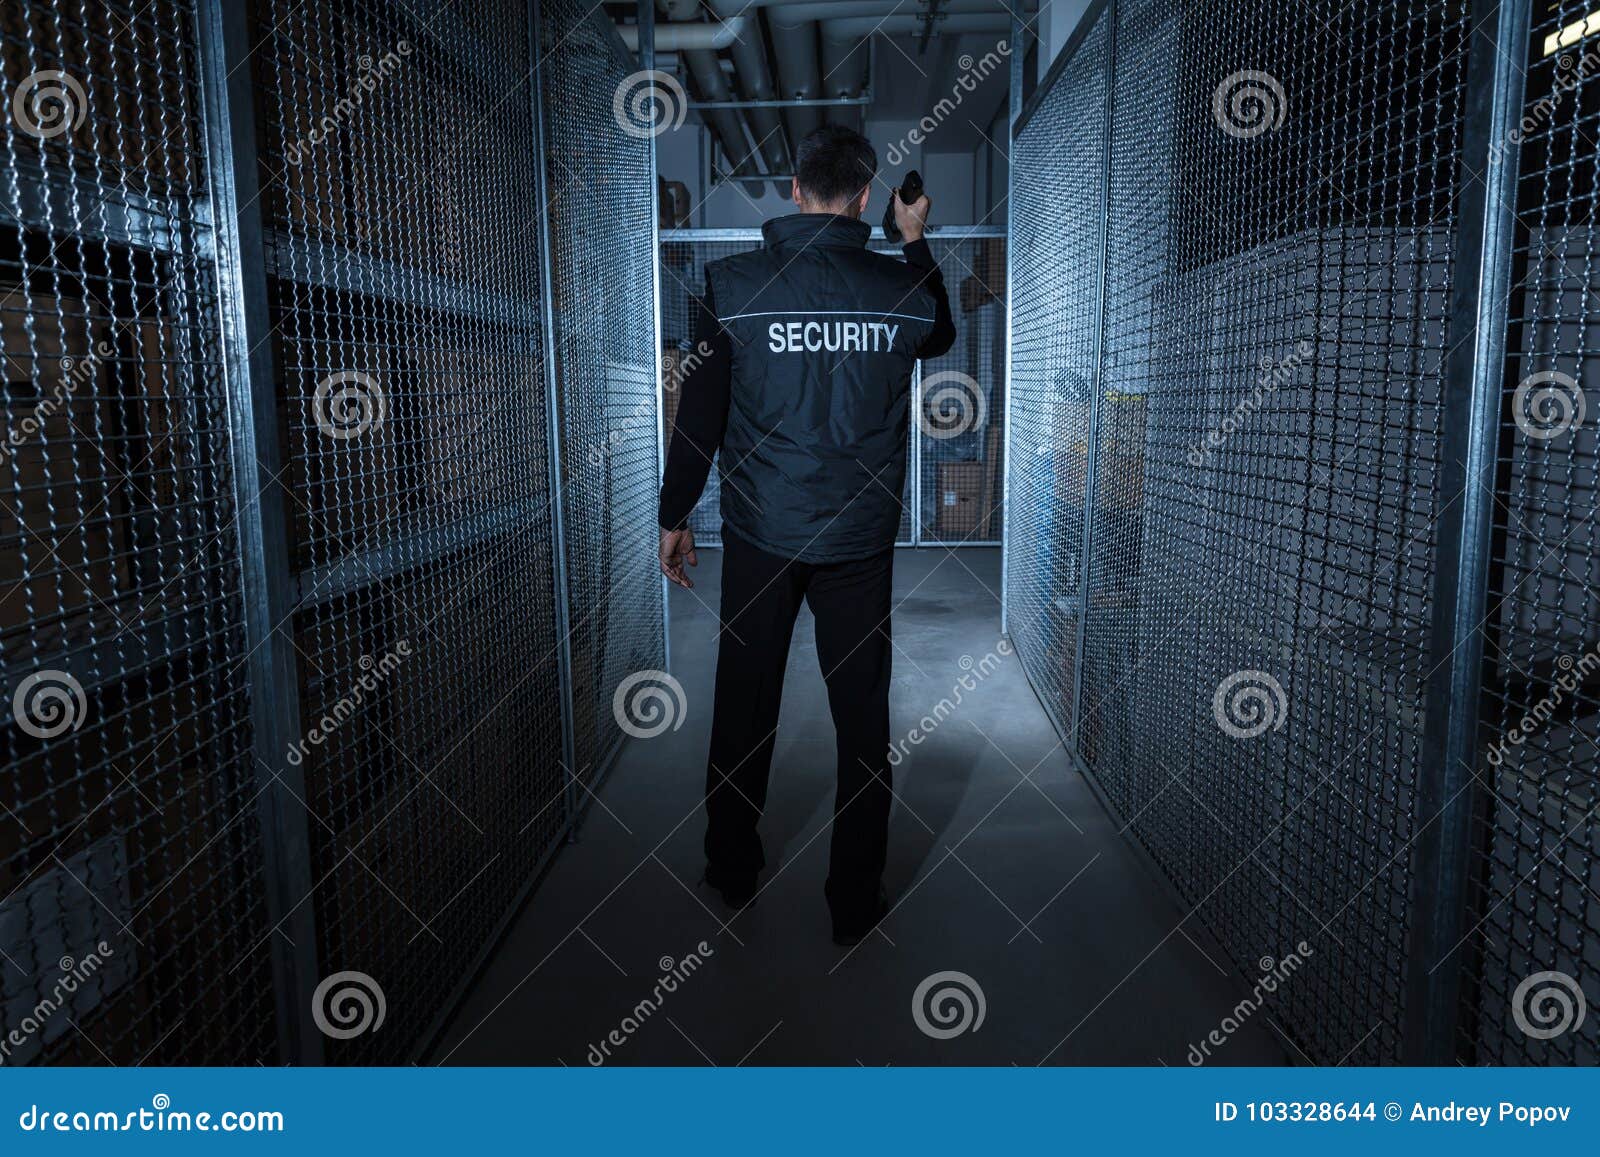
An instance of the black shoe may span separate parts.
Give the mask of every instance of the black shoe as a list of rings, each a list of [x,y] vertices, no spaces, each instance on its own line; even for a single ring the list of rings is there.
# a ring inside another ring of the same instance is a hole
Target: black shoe
[[[851,921],[841,921],[836,915],[833,921],[833,942],[840,947],[855,947],[873,931],[889,912],[889,906],[885,890],[881,886],[876,899],[874,914],[862,924]]]
[[[733,910],[741,910],[751,905],[754,901],[758,892],[757,878],[755,874],[741,875],[720,873],[708,865],[700,882],[708,885],[717,891],[726,905]]]

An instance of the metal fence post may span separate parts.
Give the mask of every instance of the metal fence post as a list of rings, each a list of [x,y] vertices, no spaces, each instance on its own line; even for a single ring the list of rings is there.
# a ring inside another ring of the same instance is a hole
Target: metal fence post
[[[662,343],[661,295],[660,286],[661,247],[659,233],[660,207],[656,141],[658,133],[653,133],[648,137],[651,205],[652,298],[652,335],[655,372],[656,427],[658,458],[658,490],[664,478],[666,447],[666,433],[662,418],[665,412],[662,377],[665,365]],[[656,69],[654,0],[639,0],[638,7],[640,69],[648,73]],[[663,660],[665,669],[671,671],[670,606],[670,581],[663,575],[660,580],[662,607]]]
[[[267,910],[274,927],[262,943],[271,951],[281,1056],[286,1063],[319,1064],[323,1059],[322,1038],[311,1015],[317,976],[318,943],[303,772],[287,763],[286,752],[303,735],[300,719],[300,673],[293,638],[296,596],[289,549],[289,525],[279,432],[257,161],[248,5],[201,0],[196,11],[222,352],[241,568],[256,772],[262,788],[256,804],[262,829]]]
[[[1104,345],[1107,296],[1110,211],[1109,207],[1115,101],[1117,10],[1116,0],[1109,0],[1106,6],[1107,36],[1106,89],[1104,111],[1104,132],[1101,165],[1101,239],[1093,343],[1094,364],[1091,379],[1090,409],[1087,436],[1080,562],[1080,580],[1071,708],[1069,750],[1078,755],[1085,681],[1083,677],[1091,587],[1093,533],[1097,495],[1097,467],[1104,394]]]
[[[1013,457],[1013,337],[1015,255],[1013,251],[1015,167],[1017,123],[1022,111],[1026,57],[1023,18],[1013,10],[1010,23],[1009,95],[1006,139],[1008,143],[1006,189],[1006,271],[1004,389],[1005,406],[1003,414],[1001,500],[1002,532],[1001,563],[1001,635],[1009,635],[1009,582],[1011,469]]]
[[[914,548],[922,546],[922,522],[924,514],[923,459],[923,422],[922,397],[923,363],[919,358],[914,365],[911,386],[911,456],[911,470],[910,504],[912,515],[910,525],[910,545]]]
[[[1514,131],[1522,114],[1529,14],[1527,0],[1473,0],[1465,98],[1462,183],[1453,247],[1455,263],[1443,380],[1441,461],[1435,506],[1437,535],[1425,731],[1421,747],[1409,905],[1404,1061],[1413,1064],[1450,1064],[1455,1060],[1462,969],[1455,956],[1467,934],[1472,817],[1481,790],[1475,770],[1485,648],[1483,623],[1488,601],[1498,430],[1502,408],[1519,155]]]
[[[540,270],[540,306],[547,417],[546,451],[550,497],[551,544],[557,657],[561,690],[562,764],[565,775],[563,795],[567,823],[577,816],[576,752],[569,588],[563,493],[563,440],[553,288],[554,268],[551,240],[544,96],[544,60],[542,52],[542,27],[538,0],[528,0],[532,95],[535,138],[536,206]]]

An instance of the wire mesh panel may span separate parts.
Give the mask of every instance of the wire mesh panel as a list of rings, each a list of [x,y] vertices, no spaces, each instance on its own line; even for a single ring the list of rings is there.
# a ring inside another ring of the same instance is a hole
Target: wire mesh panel
[[[0,11],[0,142],[0,333],[4,351],[6,428],[0,448],[0,655],[7,707],[0,736],[0,1064],[271,1063],[278,1058],[270,959],[252,949],[268,933],[240,585],[239,546],[220,346],[195,11],[180,1],[54,5],[11,0]]]
[[[920,523],[919,541],[927,544],[998,543],[1002,537],[1002,462],[1005,396],[1005,230],[958,230],[928,235],[930,249],[938,262],[950,294],[958,337],[950,352],[920,364],[920,430],[913,429],[913,438],[920,437],[918,478],[914,482],[913,508]]]
[[[300,714],[307,732],[282,758],[306,773],[321,974],[364,972],[383,993],[388,1012],[384,1029],[326,1043],[331,1062],[397,1061],[413,1054],[564,827],[564,797],[537,234],[529,223],[536,192],[529,14],[522,0],[499,0],[448,11],[397,3],[258,0],[254,54],[275,358],[291,491],[292,548],[300,598],[294,624],[301,669]],[[484,92],[507,94],[489,109]]]
[[[1013,434],[1006,541],[1008,627],[1036,689],[1064,732],[1071,729],[1076,668],[1090,405],[1094,379],[1102,241],[1102,194],[1110,20],[1101,12],[1045,96],[1036,104],[1013,144],[1012,229],[1013,336],[1010,398]]]
[[[694,331],[698,300],[704,292],[706,264],[759,247],[759,235],[728,232],[727,238],[684,239],[684,231],[674,231],[672,237],[663,237],[660,244],[660,268],[662,360],[662,419],[668,443],[681,394],[679,390],[685,375],[696,363]],[[698,545],[720,546],[722,529],[719,476],[713,463],[702,498],[690,515],[689,524]]]
[[[1466,43],[1464,3],[1408,10],[1359,1],[1306,22],[1298,6],[1226,10],[1161,0],[1117,2],[1103,365],[1097,401],[1079,749],[1104,793],[1248,979],[1294,952],[1305,957],[1273,1006],[1303,1052],[1322,1062],[1395,1060],[1399,1051],[1406,961],[1408,874],[1431,603],[1441,362],[1445,346]],[[1037,432],[1023,421],[1014,445],[1020,461]]]
[[[1582,37],[1585,10],[1574,2],[1534,4],[1523,119],[1511,322],[1500,435],[1480,756],[1476,769],[1484,795],[1472,837],[1474,900],[1461,962],[1470,970],[1460,1040],[1461,1059],[1477,1063],[1595,1064],[1600,1055],[1600,912],[1596,889],[1600,836],[1596,738],[1600,728],[1600,616],[1594,591],[1600,583],[1600,528],[1595,524],[1599,451],[1593,412],[1600,367],[1593,303],[1600,246],[1595,220],[1600,151],[1594,136],[1600,108],[1600,42]]]
[[[604,14],[579,0],[542,4],[542,47],[546,89],[551,252],[561,415],[577,766],[574,773],[587,779],[602,769],[624,735],[613,712],[613,696],[629,675],[662,669],[665,659],[663,591],[656,556],[658,461],[658,362],[654,312],[653,156],[649,140],[625,130],[613,110],[613,98],[636,68]]]

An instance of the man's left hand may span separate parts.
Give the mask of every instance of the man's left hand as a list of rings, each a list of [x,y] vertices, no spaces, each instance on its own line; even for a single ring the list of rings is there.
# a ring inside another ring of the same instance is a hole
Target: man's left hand
[[[691,567],[697,566],[697,559],[692,531],[686,528],[679,530],[660,530],[659,556],[661,572],[672,582],[687,589],[693,588],[694,584],[684,571],[685,563]]]

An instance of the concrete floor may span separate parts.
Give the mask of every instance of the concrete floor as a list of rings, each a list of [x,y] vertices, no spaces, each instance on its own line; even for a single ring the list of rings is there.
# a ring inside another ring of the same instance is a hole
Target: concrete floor
[[[710,721],[720,551],[702,551],[693,592],[672,591],[673,671],[686,690],[687,718],[680,730],[629,743],[594,799],[578,841],[560,855],[484,971],[431,1060],[444,1064],[586,1064],[615,1029],[606,1064],[1185,1064],[1189,1047],[1218,1027],[1240,997],[1221,955],[1177,910],[1072,768],[1014,655],[1003,660],[896,770],[888,883],[894,909],[879,933],[850,952],[832,945],[823,894],[834,773],[833,740],[808,611],[797,626],[763,830],[770,865],[757,904],[734,916],[698,880],[702,870],[700,797]],[[896,572],[894,734],[900,737],[953,688],[999,641],[999,554],[985,549],[902,551]],[[948,970],[966,973],[984,993],[982,1026],[945,1040],[924,1033],[913,1016],[913,995],[925,977]],[[1213,1064],[1284,1064],[1286,1046],[1260,1011],[1215,1052]],[[658,979],[696,951],[704,962],[633,1023],[641,1000],[655,1004]]]

